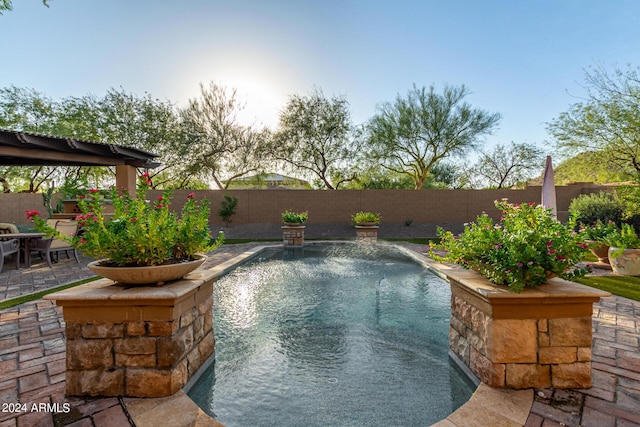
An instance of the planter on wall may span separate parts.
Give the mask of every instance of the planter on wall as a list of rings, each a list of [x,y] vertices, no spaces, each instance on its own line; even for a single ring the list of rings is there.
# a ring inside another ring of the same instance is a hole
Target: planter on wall
[[[356,231],[356,241],[360,243],[377,243],[378,234],[379,226],[375,223],[358,223],[355,225]]]
[[[623,249],[621,254],[617,256],[614,256],[616,252],[620,251],[620,248],[610,247],[609,250],[609,260],[614,274],[624,276],[640,276],[640,249]]]
[[[197,268],[204,263],[207,258],[205,255],[196,255],[196,259],[192,261],[181,262],[173,264],[154,266],[130,267],[114,267],[99,265],[105,260],[100,260],[89,263],[88,266],[92,271],[98,275],[112,280],[121,284],[130,285],[160,285],[175,280],[180,279]]]
[[[66,395],[71,396],[118,396],[148,398],[171,396],[185,386],[200,368],[211,363],[215,342],[213,327],[213,283],[218,274],[207,268],[188,277],[159,287],[132,288],[103,279],[47,295],[44,299],[53,300],[62,308],[65,324],[66,352]]]
[[[610,296],[609,293],[557,278],[550,279],[547,283],[535,288],[526,288],[519,294],[510,292],[507,286],[494,285],[479,273],[456,266],[434,263],[434,268],[446,276],[451,285],[451,315],[449,339],[452,356],[465,365],[484,383],[492,387],[521,389],[532,388],[591,388],[592,305],[602,297]]]
[[[304,231],[306,226],[302,223],[285,223],[281,227],[283,234],[283,244],[286,246],[300,246],[304,245]]]

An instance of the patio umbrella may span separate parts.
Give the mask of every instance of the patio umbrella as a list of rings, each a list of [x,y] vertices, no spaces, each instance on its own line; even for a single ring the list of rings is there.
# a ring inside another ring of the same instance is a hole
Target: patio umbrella
[[[557,211],[556,196],[554,178],[554,174],[552,164],[551,156],[547,156],[546,159],[545,168],[543,177],[542,192],[542,197],[541,204],[546,208],[551,208],[554,218],[557,218]]]

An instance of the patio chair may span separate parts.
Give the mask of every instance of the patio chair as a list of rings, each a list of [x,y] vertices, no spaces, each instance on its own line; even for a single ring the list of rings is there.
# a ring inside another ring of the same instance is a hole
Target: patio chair
[[[5,256],[15,254],[16,264],[16,268],[19,269],[20,267],[20,243],[19,239],[12,238],[14,239],[0,239],[0,271],[1,273],[4,265],[4,260]],[[2,223],[2,227],[0,227],[0,234],[8,234],[18,232],[16,226],[12,224]]]
[[[44,257],[50,267],[52,266],[51,262],[58,262],[60,252],[65,252],[68,259],[71,259],[69,252],[70,250],[73,254],[75,259],[79,264],[79,260],[76,248],[66,241],[61,239],[42,239],[34,244],[33,250],[38,252],[42,256]],[[48,225],[54,228],[63,235],[68,236],[74,236],[78,230],[78,222],[74,220],[50,220],[46,221]]]

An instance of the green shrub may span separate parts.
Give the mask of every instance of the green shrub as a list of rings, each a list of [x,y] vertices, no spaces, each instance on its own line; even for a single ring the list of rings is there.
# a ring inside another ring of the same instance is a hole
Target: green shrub
[[[375,224],[379,224],[381,220],[381,216],[379,213],[367,212],[360,211],[356,213],[351,216],[351,220],[353,224],[370,223]]]
[[[619,231],[608,236],[605,241],[610,246],[617,249],[611,255],[612,258],[616,258],[622,253],[624,249],[635,249],[640,248],[640,239],[632,226],[628,224],[624,223]]]
[[[637,234],[640,233],[640,188],[636,186],[622,186],[617,188],[616,189],[616,193],[623,206],[624,213],[623,214],[623,221],[633,226]]]
[[[236,209],[238,201],[239,200],[235,197],[224,194],[224,199],[226,200],[221,201],[221,207],[218,211],[218,214],[226,224],[227,228],[231,221],[231,217],[236,213]]]
[[[624,211],[624,206],[620,199],[614,194],[601,191],[596,194],[580,195],[572,201],[569,207],[569,213],[576,223],[581,223],[585,225],[593,225],[597,221],[605,222],[612,221],[618,226],[622,223]]]
[[[307,222],[308,216],[308,211],[300,212],[296,212],[289,210],[285,210],[282,214],[282,223],[299,224],[303,224]]]

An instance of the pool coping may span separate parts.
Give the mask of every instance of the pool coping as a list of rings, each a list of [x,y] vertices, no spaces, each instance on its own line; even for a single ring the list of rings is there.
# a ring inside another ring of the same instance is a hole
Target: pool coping
[[[523,390],[495,389],[481,383],[461,361],[450,353],[449,355],[457,366],[462,369],[472,382],[478,386],[468,401],[444,419],[432,425],[439,427],[458,427],[496,425],[509,427],[524,426],[530,413],[534,398],[533,389]],[[123,398],[123,404],[137,427],[154,427],[158,425],[170,425],[178,427],[196,426],[203,427],[225,427],[224,425],[206,413],[191,400],[187,393],[204,372],[215,360],[214,355],[203,364],[182,389],[170,396],[161,398]],[[239,266],[251,260],[267,249],[284,247],[280,243],[276,244],[256,246],[231,259],[208,269],[217,280]],[[391,246],[399,250],[433,273],[446,280],[446,276],[437,270],[432,263],[420,256],[415,252],[394,243],[379,242],[378,245]],[[358,244],[350,241],[335,241],[327,240],[307,243],[303,246],[310,246],[324,244]]]

